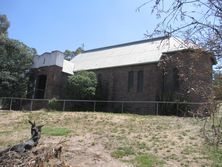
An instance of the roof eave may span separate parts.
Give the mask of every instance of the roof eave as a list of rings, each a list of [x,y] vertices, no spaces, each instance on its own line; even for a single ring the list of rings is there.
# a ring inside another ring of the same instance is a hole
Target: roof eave
[[[131,66],[141,65],[148,64],[152,64],[160,62],[158,61],[154,61],[150,62],[146,62],[140,63],[130,64],[115,66],[103,67],[97,68],[87,69],[83,69],[75,70],[74,68],[74,72],[81,71],[90,71],[104,69],[117,68]]]

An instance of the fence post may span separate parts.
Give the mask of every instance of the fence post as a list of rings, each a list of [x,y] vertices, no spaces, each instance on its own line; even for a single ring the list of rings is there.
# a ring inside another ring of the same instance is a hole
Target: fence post
[[[121,111],[123,114],[124,108],[124,102],[122,102],[121,105]]]
[[[31,99],[30,107],[30,111],[32,111],[33,104],[33,100]]]
[[[10,112],[12,108],[12,98],[10,98]]]
[[[94,107],[93,105],[93,110],[95,113],[96,109],[96,101],[94,101],[93,103]]]
[[[65,111],[65,99],[63,102],[63,109],[61,110]]]
[[[20,101],[19,110],[22,111],[22,99],[20,99]]]
[[[177,116],[179,116],[179,111],[178,113],[179,106],[178,108],[178,103],[176,103],[176,108]]]
[[[156,115],[160,114],[159,113],[159,103],[157,101],[156,105],[157,104],[156,108],[157,106],[156,111]]]

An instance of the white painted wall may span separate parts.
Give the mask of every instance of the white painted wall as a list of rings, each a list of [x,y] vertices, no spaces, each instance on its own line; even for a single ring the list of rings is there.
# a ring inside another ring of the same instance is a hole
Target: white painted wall
[[[45,53],[39,56],[35,56],[34,59],[34,63],[32,67],[33,68],[37,68],[49,66],[56,65],[62,67],[63,67],[64,55],[62,52],[56,51],[54,51],[50,53]]]
[[[74,63],[70,62],[71,61],[64,60],[63,63],[63,67],[62,72],[68,73],[69,74],[73,74],[74,68]]]

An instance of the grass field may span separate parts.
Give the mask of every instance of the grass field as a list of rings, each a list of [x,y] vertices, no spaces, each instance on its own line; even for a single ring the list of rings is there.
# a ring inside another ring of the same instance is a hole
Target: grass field
[[[222,154],[218,151],[216,151],[206,145],[200,131],[202,123],[194,118],[185,118],[168,116],[142,116],[126,114],[97,113],[87,112],[48,112],[44,111],[28,112],[18,112],[0,111],[0,148],[4,148],[10,145],[26,140],[30,137],[30,126],[28,120],[36,121],[39,124],[44,124],[42,131],[42,137],[39,146],[44,145],[56,144],[64,140],[63,147],[63,159],[72,166],[77,167],[95,167],[99,166],[110,167],[141,167],[164,166],[174,167],[185,166],[201,167],[206,166],[222,166]]]

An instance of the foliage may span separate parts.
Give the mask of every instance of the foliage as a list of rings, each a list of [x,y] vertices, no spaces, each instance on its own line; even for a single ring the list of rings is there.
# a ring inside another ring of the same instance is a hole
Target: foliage
[[[68,80],[66,86],[66,98],[75,99],[93,99],[95,95],[97,82],[96,75],[94,72],[85,71],[81,71],[79,72],[75,72],[74,75],[68,77]]]
[[[48,105],[49,109],[52,110],[56,110],[57,106],[58,106],[58,102],[56,98],[53,98],[49,100]]]
[[[33,57],[36,53],[35,49],[30,48],[24,44],[16,40],[8,39],[4,38],[0,38],[0,70],[1,68],[0,75],[0,92],[1,96],[7,96],[24,97],[26,93],[27,85],[28,70],[29,70],[32,64]]]
[[[222,98],[222,75],[220,71],[214,71],[213,74],[213,84],[214,98],[218,100],[218,99],[221,100]]]
[[[189,44],[191,42],[196,44],[205,50],[210,52],[214,54],[218,60],[222,58],[222,0],[152,0],[146,2],[139,7],[138,10],[142,7],[152,3],[152,13],[156,15],[161,20],[152,33],[147,34],[148,37],[154,36],[159,34],[163,34],[169,36],[173,35],[176,36],[184,37]],[[221,140],[221,125],[218,126],[214,121],[207,120],[207,116],[205,120],[208,125],[208,131],[204,126],[205,139],[209,142],[217,145],[221,142],[217,142]],[[222,119],[219,115],[220,109],[217,104],[215,105],[211,98],[208,105],[203,105],[200,109],[200,114],[205,114],[201,116],[206,116],[205,112],[211,110],[210,115],[211,113],[212,120]],[[220,97],[221,91],[220,80],[219,75],[216,75],[214,82],[214,89],[216,97]],[[208,94],[203,94],[200,92],[207,92],[201,82],[195,84],[193,89],[198,91],[202,96],[208,96]],[[220,71],[221,67],[221,61],[217,61],[220,64],[216,66]],[[191,88],[188,92],[195,93]],[[190,74],[194,73],[191,69]],[[211,89],[210,87],[206,89]]]
[[[0,15],[0,70],[0,95],[3,96],[7,96],[24,97],[27,89],[28,75],[29,70],[32,64],[33,56],[36,55],[36,50],[32,48],[30,48],[21,42],[20,41],[7,38],[7,29],[9,25],[9,23],[6,16],[4,15]]]
[[[76,56],[77,55],[83,52],[84,50],[84,45],[80,46],[82,47],[78,47],[74,52]]]
[[[148,33],[147,36],[149,37],[162,34],[167,35],[171,35],[183,37],[188,41],[191,41],[196,44],[215,54],[217,58],[221,58],[222,54],[222,9],[222,4],[221,0],[152,0],[144,3],[137,9],[140,10],[144,6],[151,5],[152,10],[152,14],[155,14],[160,21],[157,25],[153,33]]]
[[[65,53],[65,58],[66,60],[70,60],[75,56],[83,52],[84,50],[84,45],[80,46],[82,47],[78,47],[75,51],[67,50],[65,50],[64,55]]]
[[[219,147],[220,144],[222,144],[222,120],[221,111],[222,103],[220,102],[215,102],[212,104],[213,108],[213,112],[209,117],[205,117],[204,120],[204,125],[202,129],[203,134],[208,144],[213,145],[217,147]]]
[[[8,20],[6,15],[0,15],[0,36],[5,35],[7,35],[7,29],[9,28],[10,24]]]
[[[161,99],[162,100],[170,101],[175,100],[179,102],[208,102],[212,101],[213,97],[212,92],[212,86],[211,79],[205,76],[211,76],[211,69],[204,66],[205,59],[209,59],[211,55],[201,50],[188,49],[172,54],[164,54],[161,58],[158,64],[159,68],[162,72],[164,83],[169,83],[170,79],[171,83],[163,87],[163,91]],[[176,109],[179,115],[189,114],[202,117],[207,115],[208,116],[211,111],[210,105],[191,106],[189,105],[179,105],[179,111],[174,104],[167,104],[169,108],[169,113],[173,112],[173,108]],[[177,83],[178,87],[173,84]],[[166,105],[162,105],[162,106],[166,108]]]

